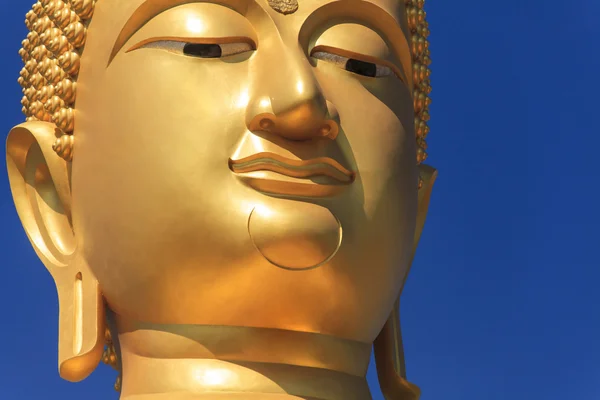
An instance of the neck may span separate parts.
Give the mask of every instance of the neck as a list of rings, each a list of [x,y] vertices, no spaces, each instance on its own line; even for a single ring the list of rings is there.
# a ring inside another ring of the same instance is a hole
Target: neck
[[[128,321],[116,316],[123,373],[122,400],[156,400],[160,399],[181,400],[291,400],[296,399],[325,400],[372,400],[365,378],[372,345],[320,334],[276,329],[227,326],[193,325],[162,325]]]

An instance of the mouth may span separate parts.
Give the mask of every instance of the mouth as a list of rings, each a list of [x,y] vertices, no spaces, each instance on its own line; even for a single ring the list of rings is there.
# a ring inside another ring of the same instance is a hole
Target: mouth
[[[355,173],[349,170],[333,159],[326,157],[322,157],[306,160],[293,160],[271,152],[261,152],[237,160],[229,159],[229,169],[241,178],[243,182],[259,191],[273,194],[322,197],[330,196],[338,193],[346,186],[351,184],[355,178]]]

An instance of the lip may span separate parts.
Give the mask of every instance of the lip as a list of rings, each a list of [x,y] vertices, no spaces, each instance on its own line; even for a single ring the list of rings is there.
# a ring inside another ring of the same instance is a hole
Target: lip
[[[352,183],[354,179],[354,173],[344,167],[336,161],[330,158],[322,157],[306,160],[294,160],[269,152],[262,152],[237,160],[229,160],[230,169],[235,173],[246,173],[258,171],[267,171],[276,172],[285,176],[296,178],[307,179],[318,176],[326,176],[346,184]]]
[[[229,169],[241,178],[244,183],[259,191],[274,194],[319,197],[325,197],[337,194],[345,187],[353,182],[355,178],[355,173],[349,170],[333,159],[326,157],[321,157],[305,160],[295,160],[270,152],[261,152],[237,160],[229,159]]]

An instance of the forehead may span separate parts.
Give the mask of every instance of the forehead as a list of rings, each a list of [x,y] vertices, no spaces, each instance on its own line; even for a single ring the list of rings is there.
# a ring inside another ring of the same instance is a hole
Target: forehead
[[[133,35],[135,31],[155,16],[168,9],[181,5],[193,3],[210,3],[219,4],[235,10],[245,16],[250,8],[259,7],[272,19],[282,25],[287,24],[291,25],[300,23],[325,6],[334,6],[329,13],[332,18],[336,18],[336,13],[342,13],[357,9],[362,9],[366,6],[377,9],[386,14],[401,28],[405,36],[410,36],[404,12],[405,8],[403,0],[299,0],[297,10],[292,13],[283,14],[275,11],[275,7],[269,5],[276,0],[133,0],[129,1],[117,0],[104,0],[97,3],[97,7],[93,22],[93,26],[99,26],[105,39],[113,38],[115,42],[124,42]]]
[[[364,1],[375,5],[383,9],[403,23],[404,23],[404,0],[132,0],[128,1],[118,0],[103,0],[102,2],[98,2],[97,7],[109,9],[113,17],[122,21],[130,17],[137,10],[141,7],[145,7],[158,10],[184,4],[204,2],[222,4],[238,10],[243,10],[253,3],[260,5],[263,9],[279,9],[282,4],[294,6],[289,8],[285,7],[286,11],[282,14],[302,14],[306,15],[311,13],[318,8],[329,3],[340,2],[346,4],[351,7]]]

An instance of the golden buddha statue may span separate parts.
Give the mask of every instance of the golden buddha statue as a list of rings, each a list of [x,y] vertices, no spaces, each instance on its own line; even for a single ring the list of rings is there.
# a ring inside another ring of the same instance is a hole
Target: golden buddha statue
[[[28,121],[12,129],[7,140],[8,175],[16,207],[30,241],[56,283],[59,299],[59,374],[65,379],[78,382],[90,374],[102,359],[119,370],[122,400],[168,399],[363,400],[371,398],[365,376],[373,346],[381,388],[387,400],[418,399],[419,389],[406,381],[399,322],[399,299],[425,219],[436,170],[424,165],[429,101],[429,53],[423,0],[39,0],[25,18],[30,31],[20,53],[25,64],[20,80],[24,94],[22,105]]]

